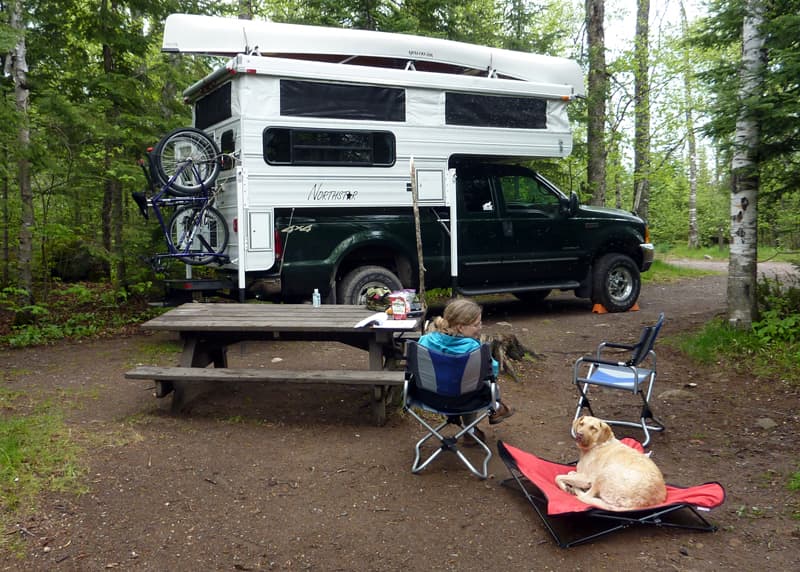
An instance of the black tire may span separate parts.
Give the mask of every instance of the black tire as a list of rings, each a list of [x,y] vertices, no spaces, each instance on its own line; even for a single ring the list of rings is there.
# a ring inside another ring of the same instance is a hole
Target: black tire
[[[222,256],[214,256],[223,254],[227,246],[229,238],[229,230],[221,213],[212,207],[208,207],[201,213],[202,207],[194,206],[187,206],[177,210],[172,217],[169,224],[170,237],[181,261],[191,265],[204,265],[214,262],[223,262]],[[199,215],[203,217],[198,230],[192,237],[190,233]],[[187,243],[191,241],[187,250]]]
[[[595,265],[593,273],[592,303],[603,305],[608,312],[623,312],[629,310],[636,302],[639,296],[641,288],[641,279],[638,267],[630,257],[622,254],[606,254],[599,259]]]
[[[545,290],[540,290],[521,292],[514,293],[514,296],[521,301],[527,303],[532,304],[536,304],[542,302],[551,292],[550,288]]]
[[[364,305],[366,301],[366,292],[368,288],[377,287],[386,287],[391,291],[402,290],[402,285],[398,277],[388,269],[380,266],[366,266],[355,269],[346,275],[337,289],[337,304]]]
[[[197,194],[213,185],[220,172],[220,152],[215,142],[201,130],[190,128],[179,128],[169,133],[160,140],[152,153],[154,169],[161,185],[169,185],[169,192],[179,196],[188,196]]]

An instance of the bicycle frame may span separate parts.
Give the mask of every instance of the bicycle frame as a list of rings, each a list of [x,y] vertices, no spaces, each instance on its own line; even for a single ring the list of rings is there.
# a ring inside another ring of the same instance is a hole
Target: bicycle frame
[[[168,196],[169,191],[174,181],[188,169],[192,169],[195,180],[202,181],[197,168],[190,160],[183,163],[169,180],[159,188],[152,174],[154,172],[152,154],[148,151],[147,156],[148,162],[147,166],[140,160],[149,188],[153,194],[150,198],[144,193],[133,193],[133,197],[145,219],[149,219],[148,208],[152,208],[167,244],[168,252],[154,255],[151,259],[154,267],[160,268],[164,259],[179,259],[187,263],[196,260],[210,258],[212,262],[223,263],[229,260],[226,254],[215,252],[213,248],[199,232],[207,212],[213,205],[215,198],[213,187],[207,187],[201,184],[201,194],[192,196]],[[162,212],[162,208],[175,208],[176,212],[181,207],[197,207],[193,211],[191,224],[184,225],[177,243],[185,245],[183,249],[179,249],[173,239]],[[205,250],[199,252],[190,250],[196,239]]]

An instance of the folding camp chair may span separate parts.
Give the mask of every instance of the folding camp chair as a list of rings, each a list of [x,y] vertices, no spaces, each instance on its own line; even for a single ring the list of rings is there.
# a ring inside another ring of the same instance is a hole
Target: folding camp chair
[[[404,408],[429,432],[416,443],[412,473],[419,473],[444,451],[452,451],[468,469],[479,478],[485,479],[488,474],[488,463],[492,456],[491,449],[476,435],[475,426],[495,409],[498,394],[496,380],[493,374],[490,349],[489,345],[483,345],[469,354],[457,355],[446,354],[424,347],[410,340],[407,345],[406,377],[403,396]],[[483,454],[482,469],[478,469],[458,447],[461,437],[472,439]],[[445,420],[435,427],[414,410],[416,408],[445,416]],[[439,447],[423,459],[422,446],[434,437],[439,441]],[[455,425],[456,433],[442,431],[449,425]],[[475,417],[466,423],[465,416]]]
[[[557,544],[564,549],[593,540],[619,530],[638,525],[685,529],[708,532],[716,531],[717,527],[708,522],[700,513],[721,505],[725,499],[725,490],[717,481],[686,488],[667,485],[667,499],[662,504],[644,509],[620,512],[608,511],[593,507],[580,501],[574,496],[561,490],[555,483],[556,476],[576,469],[573,465],[550,462],[499,441],[498,447],[499,454],[512,476],[500,483],[520,490],[532,506]],[[627,438],[621,441],[641,451],[643,447],[633,439]]]
[[[575,362],[573,370],[573,380],[579,392],[579,397],[574,419],[583,414],[584,407],[592,416],[601,418],[610,425],[633,427],[642,429],[645,436],[642,446],[646,447],[650,441],[650,431],[660,432],[664,430],[664,425],[654,417],[650,404],[650,400],[656,376],[656,355],[653,348],[657,336],[664,322],[664,314],[661,312],[655,324],[644,328],[636,345],[608,342],[603,342],[598,345],[595,357],[581,357]],[[642,401],[641,413],[638,421],[631,421],[603,418],[593,412],[588,395],[591,384],[614,390],[622,390],[639,396]],[[626,360],[613,360],[607,349],[623,350],[627,353]]]

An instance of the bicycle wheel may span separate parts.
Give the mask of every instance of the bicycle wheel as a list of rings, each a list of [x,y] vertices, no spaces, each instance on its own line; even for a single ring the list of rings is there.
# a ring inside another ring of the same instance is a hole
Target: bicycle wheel
[[[187,206],[177,210],[172,217],[169,224],[170,238],[181,261],[191,265],[204,265],[214,262],[222,262],[223,258],[219,255],[225,251],[229,238],[229,231],[224,219],[220,212],[213,207]]]
[[[194,195],[213,184],[220,172],[220,152],[215,142],[202,131],[194,128],[178,128],[169,133],[160,140],[153,152],[153,161],[157,176],[163,186],[167,184],[169,192],[181,196]]]

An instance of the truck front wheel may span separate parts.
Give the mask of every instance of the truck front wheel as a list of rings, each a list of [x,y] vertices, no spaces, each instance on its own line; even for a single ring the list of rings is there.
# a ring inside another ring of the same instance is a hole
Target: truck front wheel
[[[592,302],[604,306],[608,312],[623,312],[629,310],[636,302],[639,296],[641,287],[641,277],[637,266],[631,258],[622,254],[606,254],[599,259],[595,266],[593,277]]]
[[[355,269],[346,275],[337,289],[337,300],[338,304],[357,305],[364,305],[366,301],[366,290],[374,287],[386,287],[391,291],[402,290],[402,284],[395,274],[382,266],[365,266]]]

